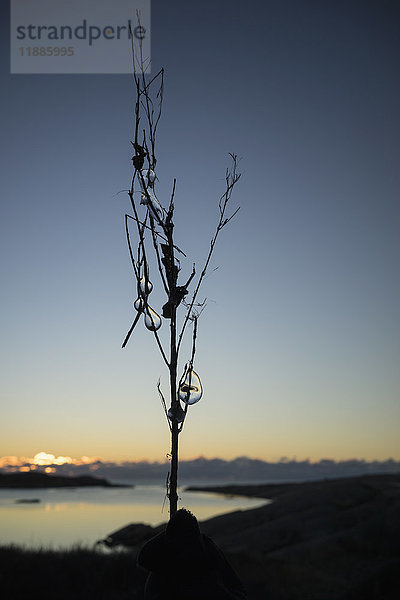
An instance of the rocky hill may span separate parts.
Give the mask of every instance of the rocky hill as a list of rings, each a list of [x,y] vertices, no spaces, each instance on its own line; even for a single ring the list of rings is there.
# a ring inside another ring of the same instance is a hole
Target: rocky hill
[[[200,489],[227,494],[235,494],[272,499],[272,503],[256,509],[235,512],[213,518],[201,523],[202,531],[213,539],[223,550],[243,581],[251,598],[271,600],[397,600],[400,596],[400,474],[394,475],[374,475],[343,479],[290,484],[251,486],[231,486]],[[137,547],[161,529],[132,525],[108,537],[109,545],[123,544],[127,546]]]

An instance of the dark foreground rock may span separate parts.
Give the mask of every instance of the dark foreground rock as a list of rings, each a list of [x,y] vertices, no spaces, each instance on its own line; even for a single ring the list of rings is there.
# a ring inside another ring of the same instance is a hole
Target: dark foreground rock
[[[251,600],[398,600],[400,596],[400,475],[391,475],[372,475],[346,479],[302,483],[254,486],[226,486],[222,488],[200,488],[205,490],[227,494],[239,494],[272,499],[272,503],[257,509],[238,511],[201,522],[201,528],[225,553],[247,588]],[[133,525],[131,541],[126,527],[122,542],[118,531],[108,537],[108,544],[136,547],[145,541],[137,525]],[[147,530],[149,537],[160,531],[159,527]]]

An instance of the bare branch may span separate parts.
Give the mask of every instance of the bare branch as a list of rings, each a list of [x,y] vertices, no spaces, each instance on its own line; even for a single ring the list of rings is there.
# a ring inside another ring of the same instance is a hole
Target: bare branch
[[[125,216],[140,224],[143,227],[148,230],[152,231],[156,237],[161,239],[166,242],[167,241],[165,237],[161,234],[154,228],[154,229],[150,226],[146,225],[146,223],[142,221],[137,221],[136,217],[132,216],[133,215],[126,214]],[[178,246],[174,245],[174,249],[181,254],[186,258],[187,256]]]
[[[159,349],[164,361],[168,368],[170,367],[170,363],[168,360],[164,351],[157,331],[153,331],[154,336]]]
[[[131,261],[135,275],[136,279],[138,279],[138,268],[137,270],[135,259],[132,248],[130,238],[128,223],[128,219],[131,215],[125,214],[125,229],[127,242]]]
[[[138,312],[126,336],[121,347],[124,348],[129,340],[130,337],[142,313],[142,311],[138,311]]]
[[[141,227],[141,222],[138,217],[137,211],[132,192],[129,192],[131,203],[135,216],[134,220],[136,223],[139,235],[138,258],[138,262],[139,264],[143,263],[143,267],[145,282],[145,289],[148,289],[148,264],[146,256],[144,234],[144,223]],[[128,225],[128,219],[129,215],[125,215],[125,222],[128,242],[128,246],[135,273],[138,288],[138,292],[143,301],[143,311],[148,311],[147,295],[140,292],[140,284],[141,274],[136,265],[130,241]],[[154,335],[161,354],[167,366],[169,367],[169,363],[157,332],[154,329],[153,333]],[[136,318],[124,341],[123,348],[128,341],[139,318]]]
[[[157,233],[154,226],[154,222],[150,215],[151,229],[152,235],[153,247],[155,251],[159,273],[163,284],[164,289],[167,295],[168,295],[169,292],[166,280],[164,274],[162,266],[161,261],[158,244],[157,241]]]
[[[185,330],[192,313],[200,287],[207,272],[208,268],[214,249],[218,236],[221,230],[237,213],[240,207],[228,218],[225,217],[226,209],[234,187],[241,175],[237,173],[237,156],[234,154],[230,154],[233,161],[233,165],[231,170],[227,170],[226,177],[226,188],[224,193],[221,197],[219,202],[220,218],[215,231],[213,238],[211,239],[209,252],[202,270],[196,287],[193,294],[178,340],[178,353],[180,348]]]
[[[196,351],[197,327],[198,316],[197,315],[193,317],[193,322],[192,347],[191,357],[189,363],[189,376],[188,395],[190,394],[191,384],[191,371],[193,367],[194,360]],[[187,371],[186,368],[179,383],[179,389],[186,376]],[[185,423],[185,419],[184,419],[179,427],[179,432],[181,432]],[[188,408],[188,403],[186,403],[184,410],[185,418],[187,414]]]
[[[165,399],[161,389],[160,378],[157,383],[157,387],[161,400],[164,411],[169,428],[172,432],[172,429],[170,421],[168,417],[168,412]]]

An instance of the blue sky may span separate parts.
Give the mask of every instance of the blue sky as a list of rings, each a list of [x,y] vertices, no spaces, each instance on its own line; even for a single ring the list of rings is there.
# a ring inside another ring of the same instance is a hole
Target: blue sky
[[[187,272],[205,258],[217,218],[217,205],[231,151],[239,154],[242,176],[231,202],[242,208],[221,235],[209,275],[202,290],[209,303],[200,320],[196,368],[202,379],[205,397],[191,409],[181,440],[181,457],[247,455],[270,460],[281,457],[400,459],[399,428],[399,152],[398,3],[393,1],[255,1],[246,6],[226,1],[194,3],[152,1],[152,71],[166,67],[165,103],[158,139],[159,198],[166,205],[174,176],[178,180],[176,198],[176,240],[188,255]],[[138,327],[125,351],[119,348],[133,317],[134,284],[123,230],[131,173],[134,89],[129,75],[9,75],[7,6],[1,6],[1,132],[1,386],[0,455],[32,456],[42,450],[62,456],[101,456],[111,460],[161,460],[169,450],[168,430],[155,387],[159,376],[166,385],[167,374],[150,334]]]

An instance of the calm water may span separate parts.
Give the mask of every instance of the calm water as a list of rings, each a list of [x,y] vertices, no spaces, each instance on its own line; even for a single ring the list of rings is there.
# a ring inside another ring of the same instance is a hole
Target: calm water
[[[156,525],[168,520],[168,503],[163,507],[165,488],[158,486],[137,486],[133,488],[92,488],[21,490],[0,490],[0,544],[16,543],[32,547],[46,546],[54,548],[69,547],[75,544],[90,546],[114,531],[130,523],[141,522],[152,525]],[[183,488],[180,492],[180,507],[188,508],[201,520],[220,514],[240,509],[253,508],[265,504],[265,500],[222,496],[214,494],[186,492]],[[40,499],[39,503],[32,504],[16,503],[16,499]]]

